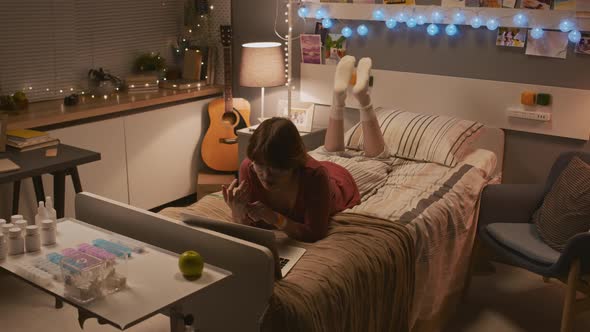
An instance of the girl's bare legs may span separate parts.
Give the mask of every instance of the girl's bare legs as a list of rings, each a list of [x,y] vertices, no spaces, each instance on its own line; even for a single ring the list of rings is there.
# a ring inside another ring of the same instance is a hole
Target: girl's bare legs
[[[330,111],[329,122],[326,134],[324,147],[327,151],[332,152],[344,151],[344,136],[343,111],[345,106],[346,92],[348,86],[353,72],[356,59],[351,56],[344,56],[339,62],[336,68],[333,96],[333,103]]]
[[[359,102],[361,106],[360,111],[360,118],[363,131],[364,150],[366,157],[375,157],[379,155],[383,152],[385,145],[384,141],[377,118],[372,106],[370,96],[368,92],[370,75],[370,71],[372,66],[372,62],[370,58],[363,58],[358,62],[357,71],[356,83],[353,89],[353,94]]]

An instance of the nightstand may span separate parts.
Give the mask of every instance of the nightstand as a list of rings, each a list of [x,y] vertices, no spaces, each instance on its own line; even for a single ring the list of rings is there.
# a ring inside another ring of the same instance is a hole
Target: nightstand
[[[324,140],[326,132],[326,128],[316,128],[309,132],[300,132],[302,140],[308,151],[311,151],[315,149],[324,144]],[[254,130],[250,128],[244,128],[237,131],[238,140],[238,147],[239,165],[246,157],[246,153],[250,138]]]

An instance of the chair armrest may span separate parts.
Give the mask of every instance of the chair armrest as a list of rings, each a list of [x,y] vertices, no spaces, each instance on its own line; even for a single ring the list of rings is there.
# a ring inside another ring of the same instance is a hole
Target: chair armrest
[[[519,223],[529,223],[534,212],[542,203],[544,196],[544,184],[496,184],[486,186],[482,193],[479,217],[479,223],[480,227],[484,227],[489,224],[498,222]]]

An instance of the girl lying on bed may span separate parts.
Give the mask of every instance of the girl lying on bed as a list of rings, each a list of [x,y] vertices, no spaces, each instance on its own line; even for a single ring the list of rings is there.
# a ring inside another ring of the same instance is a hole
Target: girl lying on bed
[[[337,164],[326,161],[318,161],[308,155],[297,129],[287,118],[271,118],[260,124],[251,137],[247,152],[247,158],[242,162],[239,173],[240,183],[236,180],[222,190],[225,201],[231,209],[234,222],[251,225],[261,221],[282,230],[290,237],[298,241],[313,242],[321,239],[326,236],[331,215],[356,205],[361,201],[355,181],[347,170]],[[360,118],[362,123],[365,155],[369,157],[377,157],[383,153],[385,146],[377,119],[372,107],[368,89],[371,65],[371,59],[363,58],[358,62],[356,82],[352,92],[361,105]],[[351,56],[346,56],[340,60],[336,69],[332,107],[330,113],[324,148],[329,153],[340,153],[344,151],[344,138],[343,115],[347,88],[354,70],[355,58]]]

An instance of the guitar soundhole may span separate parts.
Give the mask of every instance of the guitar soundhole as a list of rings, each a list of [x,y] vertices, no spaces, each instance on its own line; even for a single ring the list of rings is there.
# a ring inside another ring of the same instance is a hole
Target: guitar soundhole
[[[225,112],[222,117],[222,121],[227,124],[232,126],[236,124],[238,120],[238,119],[235,113],[233,112]]]

